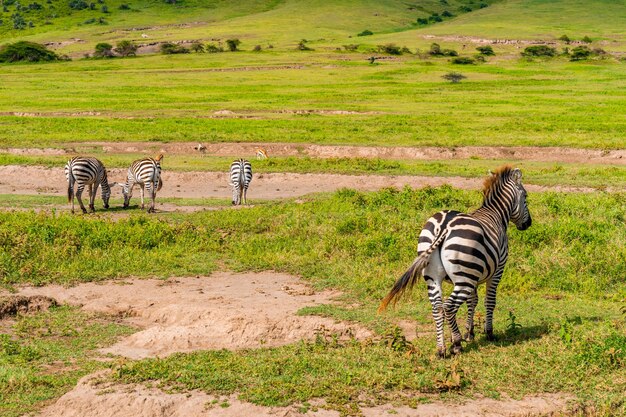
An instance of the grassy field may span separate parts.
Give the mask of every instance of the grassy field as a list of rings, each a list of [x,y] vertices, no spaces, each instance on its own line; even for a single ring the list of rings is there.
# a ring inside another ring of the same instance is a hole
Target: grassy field
[[[439,392],[438,381],[445,381],[453,362],[463,376],[454,396],[497,395],[504,393],[515,397],[534,392],[568,392],[607,416],[624,410],[620,397],[624,387],[625,323],[619,311],[625,296],[623,281],[626,271],[625,194],[577,195],[542,193],[529,196],[534,225],[526,232],[510,231],[511,258],[502,283],[495,327],[500,340],[494,344],[480,340],[467,346],[469,351],[454,362],[434,360],[434,338],[422,337],[413,346],[400,340],[393,347],[361,342],[335,343],[329,334],[316,341],[272,349],[208,352],[176,355],[164,360],[147,360],[114,366],[117,378],[126,381],[158,380],[179,390],[199,389],[218,394],[240,392],[242,399],[265,405],[299,404],[321,395],[332,407],[352,414],[351,401],[359,393],[375,403],[419,401],[420,396]],[[416,190],[385,190],[371,194],[345,190],[330,195],[313,197],[302,203],[270,203],[245,210],[180,214],[157,218],[141,214],[114,221],[103,217],[26,213],[0,213],[0,234],[4,251],[0,260],[1,283],[6,287],[25,282],[40,285],[53,282],[66,283],[130,276],[181,276],[206,274],[221,266],[236,271],[270,269],[299,274],[318,288],[340,288],[350,308],[325,306],[304,310],[309,314],[319,314],[362,323],[388,338],[392,336],[389,321],[393,317],[417,318],[419,329],[430,329],[429,305],[422,286],[396,311],[385,317],[374,314],[377,304],[414,255],[418,232],[426,216],[443,207],[467,210],[478,205],[481,194],[445,188]],[[523,326],[511,328],[511,319]],[[302,368],[311,370],[305,378]]]

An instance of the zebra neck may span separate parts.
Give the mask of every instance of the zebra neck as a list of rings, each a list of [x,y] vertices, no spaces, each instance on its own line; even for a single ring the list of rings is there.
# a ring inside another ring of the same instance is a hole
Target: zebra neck
[[[511,203],[503,199],[498,199],[486,198],[481,207],[473,213],[474,216],[494,226],[497,225],[502,228],[505,232],[511,217]]]

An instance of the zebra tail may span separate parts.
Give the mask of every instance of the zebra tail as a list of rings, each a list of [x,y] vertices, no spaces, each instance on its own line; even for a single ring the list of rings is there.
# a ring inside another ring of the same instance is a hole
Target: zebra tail
[[[68,187],[67,191],[68,203],[71,203],[74,197],[74,191],[73,193],[75,179],[74,178],[70,167],[69,171],[68,172]]]
[[[433,244],[424,252],[417,257],[405,273],[397,280],[392,288],[385,298],[382,301],[378,309],[378,313],[385,311],[390,302],[395,305],[400,297],[404,294],[407,289],[411,290],[415,284],[418,278],[429,263],[430,257],[436,248],[441,245],[447,235],[447,231],[443,230]]]

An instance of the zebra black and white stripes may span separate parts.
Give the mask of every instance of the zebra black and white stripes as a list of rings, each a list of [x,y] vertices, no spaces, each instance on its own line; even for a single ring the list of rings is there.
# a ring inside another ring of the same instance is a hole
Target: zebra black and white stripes
[[[161,167],[160,163],[163,157],[162,154],[153,159],[149,157],[133,161],[129,168],[125,184],[116,184],[122,187],[122,191],[124,196],[124,208],[128,207],[135,184],[139,184],[141,191],[141,208],[144,209],[144,187],[147,192],[151,200],[150,206],[147,212],[154,212],[155,208],[155,204],[156,192],[160,190],[162,186],[161,173]]]
[[[519,230],[526,230],[532,223],[526,200],[526,192],[521,181],[522,175],[520,170],[506,166],[499,169],[485,181],[483,205],[471,214],[445,210],[432,216],[421,231],[418,243],[418,256],[410,267],[396,282],[381,304],[380,310],[384,310],[390,302],[394,302],[408,289],[412,288],[420,275],[425,278],[437,332],[437,346],[439,355],[445,357],[444,322],[447,321],[452,333],[452,353],[460,353],[462,337],[456,321],[456,314],[460,306],[467,301],[468,311],[466,341],[474,338],[474,313],[478,300],[476,289],[479,284],[485,282],[487,286],[485,305],[486,312],[485,331],[488,339],[493,340],[493,314],[496,304],[496,293],[508,256],[508,244],[507,229],[509,221],[513,222]],[[443,302],[442,282],[449,279],[455,287],[449,297]]]
[[[110,185],[108,181],[106,169],[100,160],[92,157],[86,157],[78,156],[69,160],[65,166],[65,173],[68,184],[68,189],[67,193],[68,199],[68,203],[71,203],[71,210],[74,214],[74,190],[75,184],[77,189],[75,194],[78,200],[83,213],[87,212],[83,204],[81,196],[85,186],[89,186],[89,195],[90,199],[89,206],[91,212],[95,212],[94,202],[98,187],[102,186],[102,197],[104,204],[104,208],[109,208],[109,201],[111,193]]]
[[[252,168],[250,162],[243,159],[238,159],[233,162],[230,167],[230,184],[233,188],[232,203],[234,205],[247,204],[247,190],[252,179]]]

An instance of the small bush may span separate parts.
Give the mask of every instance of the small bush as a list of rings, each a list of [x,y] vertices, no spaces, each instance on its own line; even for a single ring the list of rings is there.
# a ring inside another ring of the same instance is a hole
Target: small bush
[[[430,47],[429,54],[435,56],[439,56],[443,55],[440,45],[436,43],[432,43]]]
[[[230,39],[226,40],[226,42],[228,49],[232,52],[234,52],[238,50],[238,46],[242,43],[241,42],[239,39],[235,38],[236,39]]]
[[[442,78],[449,81],[453,83],[459,83],[462,79],[466,79],[467,77],[460,73],[454,72],[450,72],[450,73],[443,75]]]
[[[98,43],[95,48],[94,57],[104,58],[113,57],[113,47],[111,44],[102,42],[104,43]]]
[[[120,10],[129,10],[132,8],[127,4],[119,4],[121,5],[117,8]]]
[[[296,50],[303,51],[311,51],[314,50],[306,45],[307,41],[306,39],[302,39],[298,44],[296,48]]]
[[[262,50],[262,49],[261,45],[255,45],[253,49],[254,52],[261,52]]]
[[[450,56],[455,57],[453,56],[458,56],[458,52],[454,50],[450,49],[444,49],[440,52],[442,52],[442,55],[446,56]]]
[[[462,13],[467,13],[472,11],[472,9],[470,7],[466,6],[461,6],[460,8],[459,6],[459,11],[464,12]]]
[[[446,11],[442,12],[442,15],[440,16],[449,18],[455,16],[452,13],[447,10],[445,10]]]
[[[587,43],[591,43],[593,42],[591,38],[588,36],[586,36],[582,38],[582,42]]]
[[[473,59],[477,62],[483,63],[487,61],[486,60],[485,56],[480,54],[475,54],[477,55],[474,55]]]
[[[521,54],[526,57],[551,57],[556,56],[557,52],[555,48],[544,45],[534,45],[526,48],[524,50]]]
[[[201,53],[205,52],[205,48],[203,44],[200,42],[193,42],[190,48],[193,52],[197,53]]]
[[[366,29],[356,35],[359,36],[369,36],[373,35],[373,32],[369,30]]]
[[[70,0],[69,5],[70,8],[74,10],[83,10],[89,8],[89,4],[83,0]]]
[[[207,53],[215,53],[224,52],[224,50],[222,47],[211,43],[212,44],[207,44],[205,49]]]
[[[357,50],[359,46],[358,44],[349,44],[347,45],[343,45],[343,47],[346,51],[353,52],[357,51]]]
[[[183,46],[168,42],[166,42],[160,45],[160,52],[163,54],[185,54],[190,52],[191,51],[187,48]]]
[[[416,24],[423,25],[427,25],[429,23],[428,20],[429,19],[423,18],[417,18],[416,22],[418,23]]]
[[[101,12],[106,14],[109,13],[108,6],[104,5],[101,8]]]
[[[567,43],[568,45],[571,41],[571,40],[568,36],[564,34],[565,35],[563,35],[557,39]]]
[[[486,46],[481,46],[476,48],[476,50],[480,52],[480,54],[488,56],[494,56],[495,54],[492,47],[488,45]]]
[[[592,52],[587,46],[579,46],[572,49],[570,57],[570,60],[573,61],[583,60],[588,58],[591,56]]]
[[[464,65],[468,65],[475,64],[475,60],[471,58],[467,57],[456,57],[451,60],[452,65],[453,64]]]
[[[43,45],[31,42],[23,41],[22,41],[11,44],[3,45],[0,49],[0,62],[12,63],[13,62],[29,62],[52,61],[59,60],[59,56],[54,52],[49,50]]]
[[[119,42],[118,42],[114,51],[122,57],[135,56],[138,47],[131,41],[127,40],[123,40]]]
[[[26,28],[27,24],[23,16],[19,13],[14,13],[11,17],[13,21],[13,28],[17,30],[22,30]]]
[[[429,22],[434,22],[434,23],[438,22],[442,22],[443,20],[443,18],[442,17],[437,14],[439,13],[434,13],[428,18]]]
[[[401,55],[402,51],[400,47],[392,43],[387,44],[383,45],[378,45],[378,50],[381,54],[382,53],[393,55]]]

